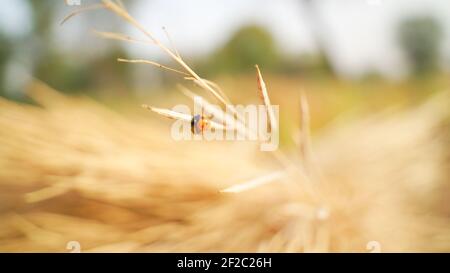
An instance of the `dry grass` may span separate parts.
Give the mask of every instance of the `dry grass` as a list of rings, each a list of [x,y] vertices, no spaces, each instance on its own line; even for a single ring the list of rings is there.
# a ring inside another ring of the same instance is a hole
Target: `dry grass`
[[[379,241],[383,251],[450,251],[449,210],[447,199],[449,193],[448,92],[418,108],[409,112],[375,116],[356,123],[332,128],[315,142],[317,160],[322,172],[321,180],[307,179],[292,173],[278,178],[280,183],[270,183],[238,194],[218,192],[229,186],[270,173],[279,169],[280,165],[247,143],[173,142],[168,136],[168,130],[157,123],[143,118],[126,118],[112,112],[85,98],[67,98],[41,85],[32,87],[30,95],[43,107],[23,105],[4,100],[0,100],[0,219],[0,251],[64,251],[68,241],[79,241],[83,251],[364,251],[369,241]]]

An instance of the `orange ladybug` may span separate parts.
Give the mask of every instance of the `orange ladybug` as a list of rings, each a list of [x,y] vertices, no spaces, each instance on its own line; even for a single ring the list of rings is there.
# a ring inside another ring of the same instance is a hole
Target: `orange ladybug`
[[[194,134],[199,134],[201,133],[208,127],[209,123],[208,119],[206,119],[204,115],[196,114],[198,115],[194,115],[191,120],[191,132]]]

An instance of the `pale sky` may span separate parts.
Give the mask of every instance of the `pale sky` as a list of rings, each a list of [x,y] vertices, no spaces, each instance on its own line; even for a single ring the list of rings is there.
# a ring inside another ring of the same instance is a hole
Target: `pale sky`
[[[305,11],[299,0],[155,0],[141,0],[130,12],[148,29],[164,41],[164,35],[160,28],[166,26],[179,51],[184,55],[193,56],[210,52],[224,43],[242,24],[255,23],[267,27],[272,33],[278,45],[286,54],[291,53],[312,52],[315,48]],[[358,76],[371,69],[393,77],[401,75],[405,72],[405,65],[395,40],[395,27],[399,20],[408,15],[430,14],[440,19],[446,35],[443,49],[447,66],[450,62],[450,0],[315,0],[319,2],[320,13],[327,30],[326,39],[331,43],[333,62],[343,75]],[[0,11],[0,28],[10,33],[21,33],[29,29],[29,11],[23,0],[11,0]],[[86,46],[85,40],[96,38],[83,36],[87,26],[71,23],[61,28],[55,28],[55,33],[59,38],[61,45],[70,48],[81,48]],[[152,57],[159,58],[160,51],[133,45],[130,49],[132,57]],[[83,20],[81,16],[77,21]]]
[[[264,26],[271,30],[279,46],[287,52],[296,53],[304,51],[309,52],[314,50],[315,46],[312,37],[305,12],[300,0],[224,0],[216,1],[204,0],[182,1],[152,0],[154,1],[143,1],[143,5],[133,12],[147,26],[154,26],[154,30],[159,31],[158,26],[163,25],[167,27],[180,50],[187,54],[201,54],[205,52],[209,52],[226,41],[233,32],[243,24],[248,23],[256,23]],[[436,16],[442,23],[446,33],[446,38],[444,49],[448,64],[450,60],[450,0],[322,0],[319,7],[324,23],[329,31],[328,40],[332,45],[334,62],[338,69],[345,75],[359,75],[372,68],[386,74],[395,76],[403,74],[405,66],[395,40],[395,27],[399,20],[405,16],[417,14],[430,14]]]

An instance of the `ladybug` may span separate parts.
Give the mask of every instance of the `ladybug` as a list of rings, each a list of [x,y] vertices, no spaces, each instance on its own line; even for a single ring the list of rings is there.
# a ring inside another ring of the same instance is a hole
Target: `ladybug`
[[[191,120],[191,132],[194,134],[199,134],[203,132],[208,126],[209,125],[209,121],[206,119],[204,115],[196,114],[198,115],[194,115]]]

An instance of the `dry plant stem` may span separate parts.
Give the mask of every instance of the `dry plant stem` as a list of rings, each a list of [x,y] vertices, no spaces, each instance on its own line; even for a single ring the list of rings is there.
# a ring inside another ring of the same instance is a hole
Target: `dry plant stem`
[[[171,46],[172,46],[173,50],[178,57],[181,58],[181,56],[178,51],[174,44],[172,39],[169,33],[164,26],[163,28],[162,28]]]
[[[258,65],[255,65],[257,71],[257,75],[258,87],[261,96],[266,107],[266,110],[268,114],[270,123],[270,127],[272,131],[277,130],[277,125],[272,105],[271,105],[266,86],[259,68]]]
[[[121,33],[93,30],[93,33],[102,38],[107,39],[117,40],[122,41],[136,43],[151,45],[153,45],[153,43],[147,40],[137,39],[131,37],[127,35]]]
[[[219,86],[215,83],[209,80],[205,79],[202,79],[210,85],[227,101],[227,105],[231,105],[231,101],[230,100]],[[184,77],[185,80],[189,80],[194,82],[196,84],[201,87],[200,83],[199,82],[196,78],[192,77],[188,76],[190,77]]]
[[[174,72],[184,75],[188,75],[188,74],[182,71],[169,67],[163,65],[149,60],[137,59],[128,59],[118,58],[117,60],[118,62],[135,63],[141,63],[153,65],[162,69],[163,69]]]
[[[190,122],[192,118],[192,116],[187,114],[177,112],[166,109],[154,107],[148,106],[150,105],[143,104],[142,107],[146,109],[150,110],[156,113],[171,119],[181,120],[185,121]]]
[[[237,184],[220,191],[220,192],[225,193],[238,193],[256,188],[267,184],[280,179],[286,176],[286,173],[283,171],[278,171],[256,178],[252,179],[243,183]]]
[[[68,15],[62,20],[60,24],[62,25],[63,24],[67,21],[74,16],[75,16],[81,13],[92,10],[101,9],[106,7],[102,4],[92,4],[94,5],[90,5],[77,9],[73,12]]]
[[[212,81],[206,79],[202,79],[206,82],[214,88],[215,88],[218,93],[226,100],[228,104],[231,104],[231,101],[225,93],[220,87],[219,85]]]
[[[311,152],[310,129],[310,122],[309,105],[304,91],[302,90],[300,93],[300,104],[301,118],[301,122],[300,129],[301,127],[300,139],[301,137],[300,145],[301,155],[307,172],[309,171],[311,163]]]
[[[150,110],[156,113],[171,119],[181,120],[186,122],[190,122],[192,118],[192,115],[182,113],[166,109],[153,107],[143,104],[142,107],[146,109]],[[210,122],[211,127],[217,130],[224,130],[223,124],[222,126],[221,124],[211,121]]]
[[[312,147],[311,137],[310,120],[310,113],[308,100],[305,91],[301,89],[300,94],[300,101],[301,121],[300,148],[302,157],[304,164],[305,171],[308,175],[313,176],[319,184],[322,180],[322,176],[320,168],[316,162]]]

